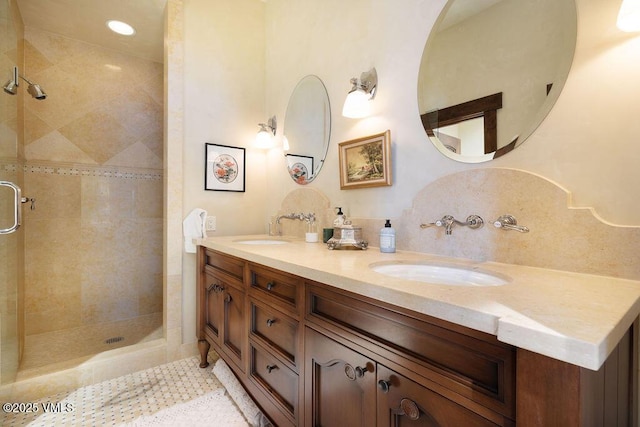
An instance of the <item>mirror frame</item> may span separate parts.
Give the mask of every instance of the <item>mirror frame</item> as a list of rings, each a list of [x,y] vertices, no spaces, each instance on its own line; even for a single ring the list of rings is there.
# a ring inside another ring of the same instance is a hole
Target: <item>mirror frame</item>
[[[318,98],[316,101],[321,101],[323,105],[324,128],[326,132],[326,136],[322,142],[322,146],[313,156],[309,156],[301,150],[297,150],[300,154],[291,154],[291,147],[285,150],[284,154],[287,171],[294,182],[300,185],[305,185],[313,181],[319,174],[326,159],[330,143],[332,122],[331,117],[331,106],[328,92],[324,83],[317,75],[309,74],[300,79],[294,88],[289,98],[285,115],[283,137],[287,145],[292,143],[286,138],[287,132],[287,126],[291,127],[292,114],[291,116],[292,101],[297,92],[299,94],[303,84],[311,80],[316,80],[322,90],[323,99]],[[309,178],[304,176],[306,172],[302,172],[299,176],[295,170],[292,170],[292,165],[289,160],[289,156],[296,156],[304,163],[305,159],[310,159],[312,173]]]

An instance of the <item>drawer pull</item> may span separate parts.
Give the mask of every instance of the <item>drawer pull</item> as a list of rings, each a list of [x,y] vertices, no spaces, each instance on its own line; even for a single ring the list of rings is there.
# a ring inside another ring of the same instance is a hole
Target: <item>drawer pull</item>
[[[267,373],[271,373],[274,370],[279,368],[275,365],[268,365],[267,364],[266,369],[269,372]]]
[[[415,402],[407,398],[403,398],[400,402],[400,409],[403,414],[407,416],[408,419],[413,420],[418,420],[420,416],[420,410]]]
[[[389,390],[391,386],[391,383],[388,381],[383,380],[379,380],[378,383],[378,388],[384,393],[388,393]]]
[[[362,378],[367,371],[367,367],[355,367],[355,368],[349,364],[345,364],[344,370],[345,374],[349,380],[354,381],[358,378]]]
[[[272,289],[276,286],[275,282],[271,281],[272,282],[268,282],[266,286],[266,289],[269,291],[274,290]]]
[[[273,326],[276,322],[276,320],[274,319],[267,319],[266,322],[267,326],[269,327]]]

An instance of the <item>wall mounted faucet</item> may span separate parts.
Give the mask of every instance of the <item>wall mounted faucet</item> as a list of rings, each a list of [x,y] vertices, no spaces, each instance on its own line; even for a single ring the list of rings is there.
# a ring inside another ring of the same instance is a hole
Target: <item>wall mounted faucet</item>
[[[466,226],[472,229],[477,229],[483,226],[484,222],[480,216],[476,215],[472,215],[468,216],[465,222],[460,221],[456,219],[450,215],[445,215],[440,219],[434,222],[435,223],[420,224],[420,228],[424,229],[433,226],[441,227],[445,227],[445,235],[452,235],[452,230],[454,225]]]
[[[530,231],[528,227],[517,225],[517,220],[511,215],[507,214],[500,216],[495,222],[494,220],[494,225],[496,228],[500,228],[508,230],[514,230],[522,233],[526,233]]]
[[[296,220],[305,221],[311,224],[315,222],[316,218],[314,213],[305,214],[303,213],[291,213],[287,214],[279,215],[276,219],[276,234],[281,235],[280,223],[282,219],[289,219]]]

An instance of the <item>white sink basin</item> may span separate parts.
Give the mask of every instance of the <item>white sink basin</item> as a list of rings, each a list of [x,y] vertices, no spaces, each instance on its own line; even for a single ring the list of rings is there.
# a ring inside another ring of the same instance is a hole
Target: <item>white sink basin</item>
[[[377,263],[369,266],[375,272],[388,276],[408,280],[423,282],[438,285],[444,285],[482,287],[489,286],[501,286],[509,283],[509,278],[505,276],[476,268],[446,264],[426,263],[396,262],[398,263]]]
[[[251,245],[277,245],[289,243],[285,240],[271,239],[248,239],[246,240],[240,240],[234,241],[237,243]]]

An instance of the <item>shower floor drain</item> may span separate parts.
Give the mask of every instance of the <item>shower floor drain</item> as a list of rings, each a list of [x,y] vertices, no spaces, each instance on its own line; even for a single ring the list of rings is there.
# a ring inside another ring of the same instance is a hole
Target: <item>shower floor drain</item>
[[[120,336],[116,337],[114,337],[106,339],[104,342],[106,344],[113,344],[124,340],[124,337]]]

